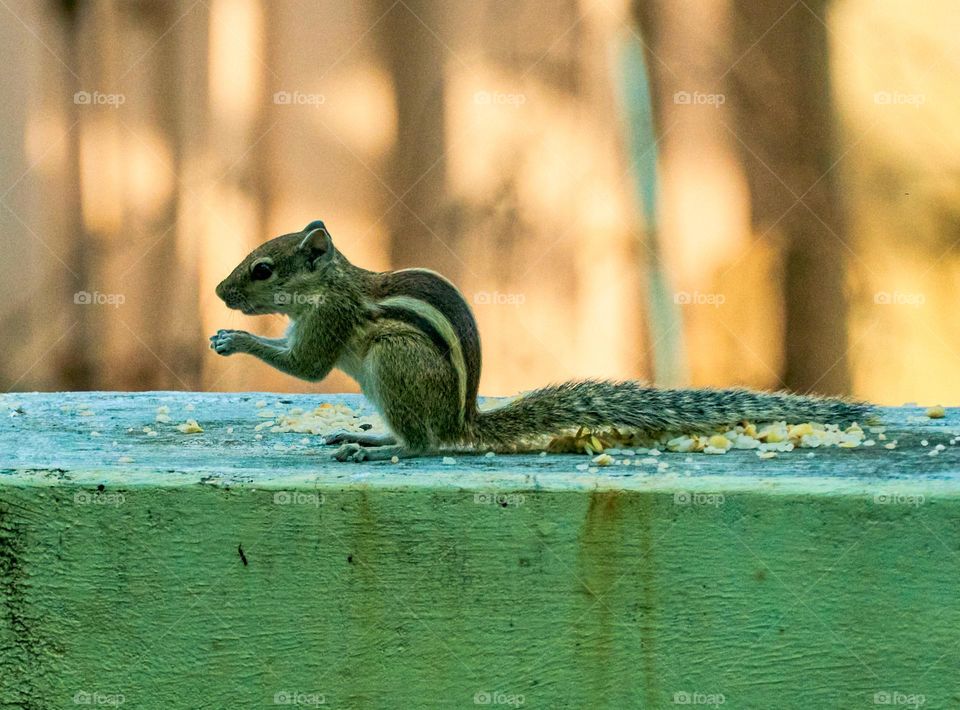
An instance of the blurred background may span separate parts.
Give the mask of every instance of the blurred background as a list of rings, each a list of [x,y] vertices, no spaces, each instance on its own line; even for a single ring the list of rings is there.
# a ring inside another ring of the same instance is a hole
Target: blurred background
[[[473,0],[1,0],[0,5],[0,341],[0,385],[4,390],[145,389],[356,391],[339,373],[316,385],[295,381],[244,355],[220,359],[208,349],[207,336],[223,326],[279,335],[285,326],[279,317],[248,318],[224,308],[213,288],[255,244],[322,218],[349,259],[370,269],[429,266],[457,282],[475,310],[482,334],[485,394],[504,394],[581,376],[637,377],[667,384],[752,386],[850,394],[886,403],[960,403],[960,82],[960,14],[952,0]]]

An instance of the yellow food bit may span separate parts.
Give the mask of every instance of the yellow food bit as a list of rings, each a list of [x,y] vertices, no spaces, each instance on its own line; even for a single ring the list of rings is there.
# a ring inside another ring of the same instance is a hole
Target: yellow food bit
[[[599,466],[607,466],[613,463],[614,461],[613,457],[608,454],[603,453],[593,458],[592,461],[595,464]]]
[[[761,437],[765,440],[770,443],[777,443],[783,441],[783,437],[781,436],[780,432],[773,430],[767,432]]]
[[[757,451],[758,458],[763,459],[769,459],[773,458],[777,456],[777,452],[773,451]]]
[[[891,450],[895,449],[897,446],[896,442],[892,442],[887,444],[886,445],[885,443],[884,448]]]
[[[800,424],[789,428],[789,434],[790,438],[801,438],[806,435],[810,435],[814,433],[813,427],[809,422],[804,424]]]
[[[719,449],[726,449],[730,448],[731,444],[730,440],[724,436],[719,434],[715,434],[709,438],[709,446]]]
[[[590,436],[590,444],[594,451],[599,452],[603,452],[603,446],[596,436]]]
[[[201,433],[204,431],[195,419],[189,419],[184,423],[178,425],[177,428],[181,433],[188,434]]]
[[[940,405],[936,405],[926,409],[926,416],[932,419],[937,419],[946,417],[946,411],[944,407]]]

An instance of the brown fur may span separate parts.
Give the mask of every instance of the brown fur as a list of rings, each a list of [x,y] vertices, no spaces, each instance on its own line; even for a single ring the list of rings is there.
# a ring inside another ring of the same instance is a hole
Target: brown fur
[[[840,423],[863,418],[870,406],[840,399],[734,389],[668,390],[648,387],[634,381],[579,381],[538,389],[494,411],[478,412],[476,404],[481,362],[479,333],[470,308],[457,289],[441,276],[422,270],[374,273],[352,265],[334,246],[323,222],[313,222],[304,231],[280,236],[253,250],[216,289],[228,306],[250,314],[279,313],[293,321],[285,338],[271,340],[242,331],[221,330],[211,338],[211,347],[222,356],[244,351],[293,376],[316,382],[337,366],[355,378],[382,415],[397,440],[338,434],[328,440],[346,443],[335,453],[339,460],[381,459],[422,454],[446,445],[479,445],[508,451],[532,439],[561,434],[581,426],[594,428],[613,427],[653,433],[664,431],[700,432],[744,420],[830,421]],[[254,279],[254,266],[269,264],[270,278]],[[458,344],[463,360],[459,363],[444,332]],[[427,307],[410,308],[404,297],[412,297]],[[465,389],[466,403],[459,406]]]

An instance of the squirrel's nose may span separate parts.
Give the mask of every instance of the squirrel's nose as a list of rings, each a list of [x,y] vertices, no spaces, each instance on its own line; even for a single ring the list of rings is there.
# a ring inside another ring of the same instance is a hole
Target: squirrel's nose
[[[222,300],[226,301],[226,290],[225,281],[217,285],[215,291],[217,296]]]

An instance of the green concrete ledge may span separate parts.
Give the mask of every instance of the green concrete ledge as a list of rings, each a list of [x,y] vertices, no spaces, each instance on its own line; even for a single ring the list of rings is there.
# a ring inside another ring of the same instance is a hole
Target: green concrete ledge
[[[361,398],[246,394],[146,393],[10,394],[0,398],[0,707],[44,709],[89,705],[143,708],[247,708],[286,705],[356,708],[458,707],[617,708],[699,705],[751,708],[959,707],[960,699],[960,455],[960,409],[932,421],[916,409],[886,409],[884,419],[899,448],[797,451],[763,462],[750,450],[720,456],[664,454],[667,472],[648,466],[576,470],[586,456],[457,456],[452,465],[435,458],[390,464],[338,464],[316,444],[287,451],[303,434],[255,434],[257,399],[311,408],[326,400],[364,406]],[[206,432],[188,436],[153,421],[157,406],[168,405],[175,420],[196,417]],[[60,409],[81,402],[90,405],[91,416]]]

